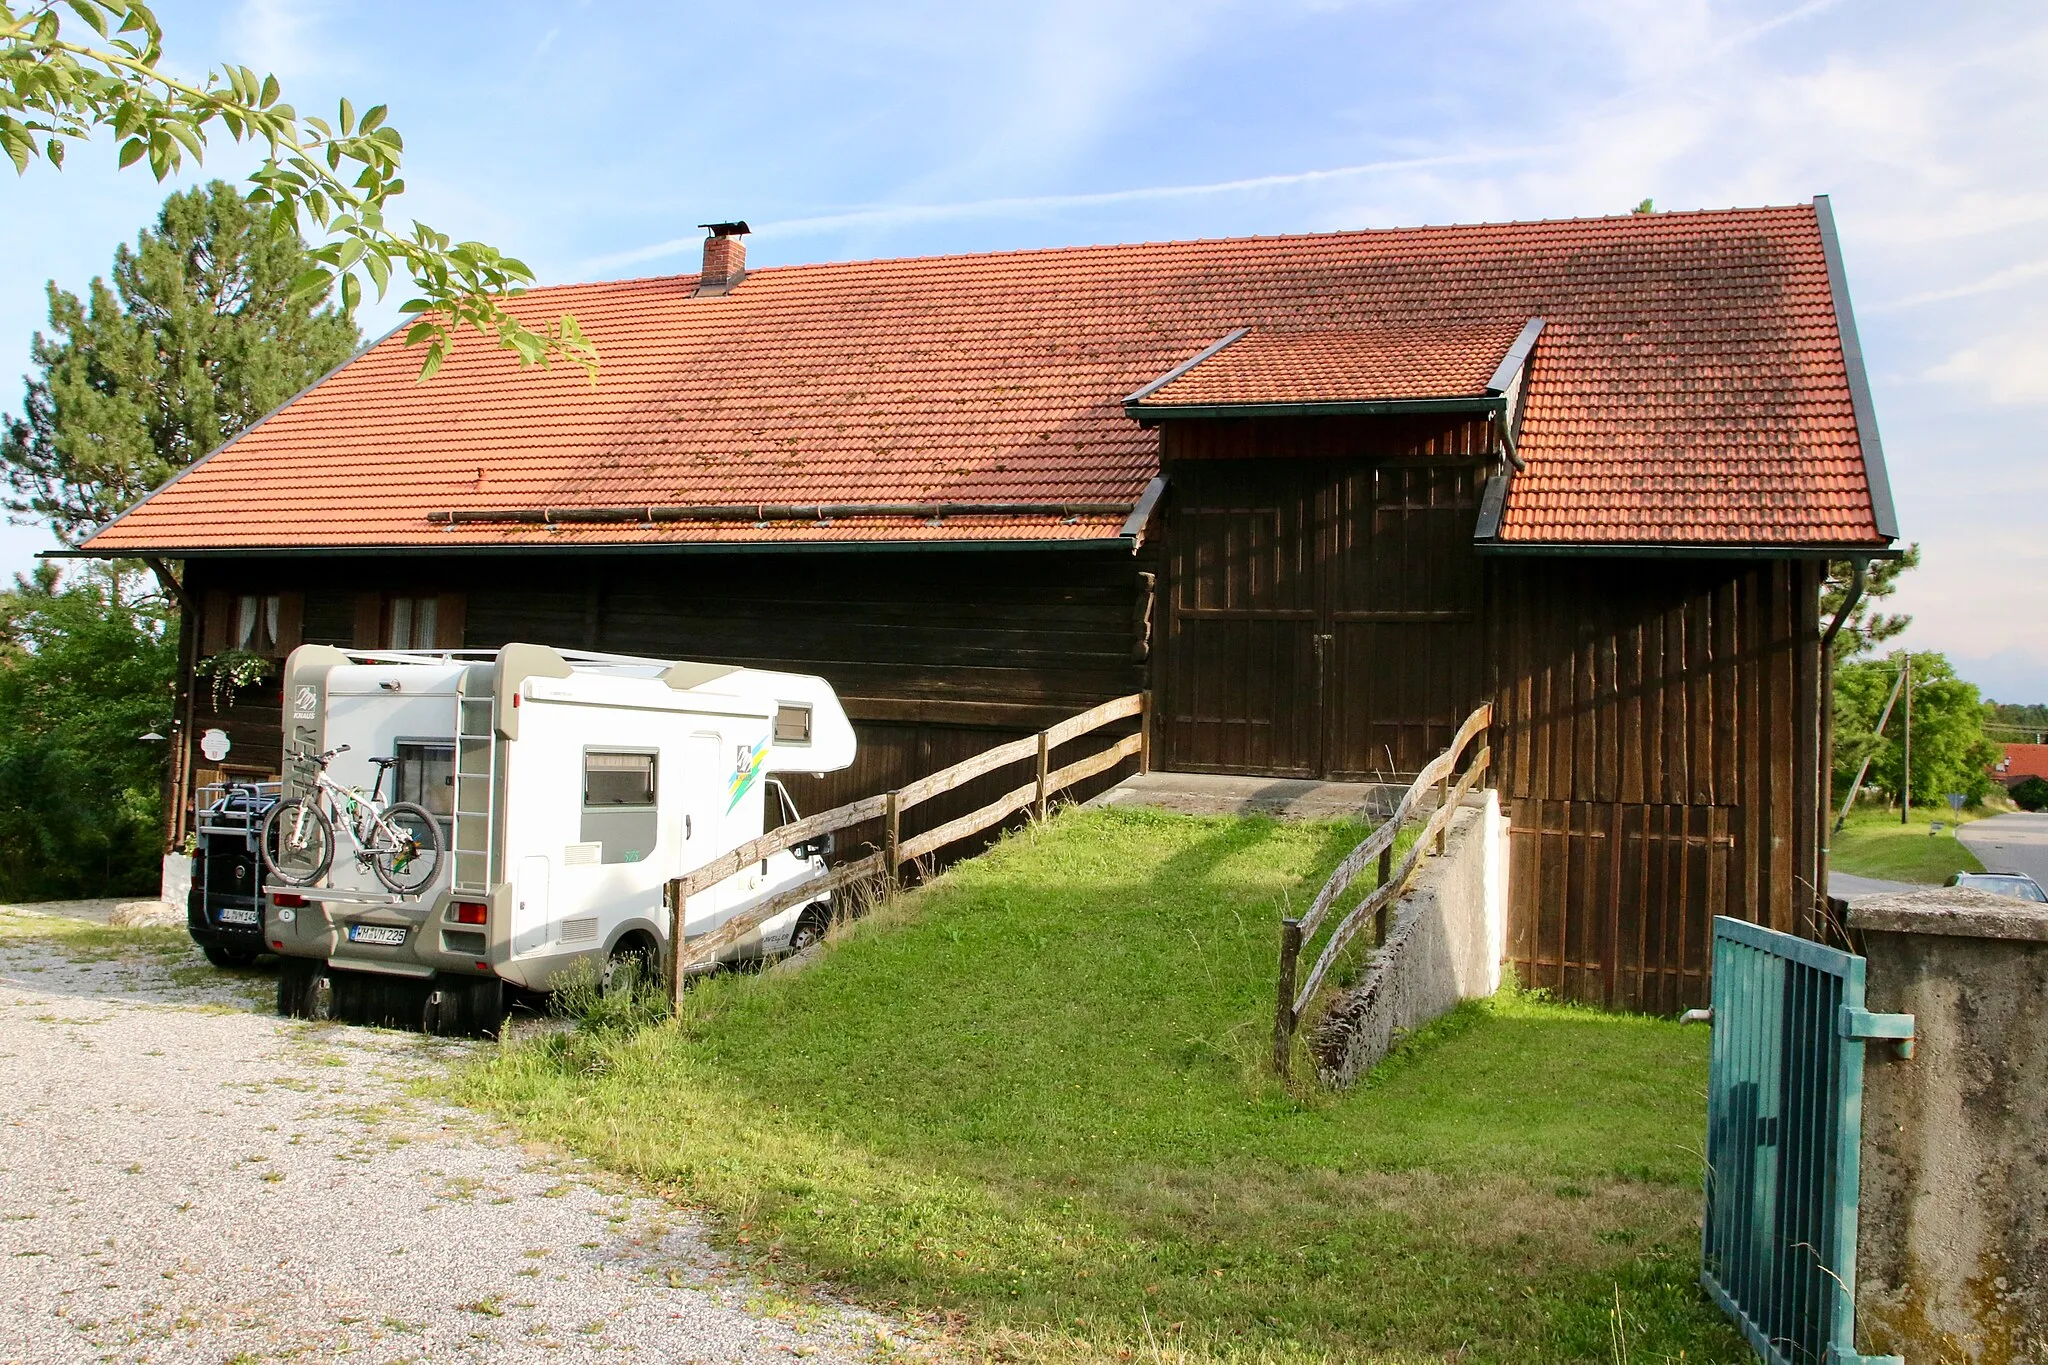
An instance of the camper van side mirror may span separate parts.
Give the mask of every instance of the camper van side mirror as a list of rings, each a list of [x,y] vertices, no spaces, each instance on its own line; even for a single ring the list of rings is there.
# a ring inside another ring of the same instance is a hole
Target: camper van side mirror
[[[791,850],[798,858],[807,859],[812,857],[829,858],[835,849],[834,835],[829,832],[793,845]]]

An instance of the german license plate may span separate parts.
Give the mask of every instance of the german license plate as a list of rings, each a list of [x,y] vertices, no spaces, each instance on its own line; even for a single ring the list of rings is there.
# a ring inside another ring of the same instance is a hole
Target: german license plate
[[[402,927],[356,924],[349,927],[348,937],[351,942],[379,945],[401,946],[406,942],[407,930]]]
[[[256,925],[260,923],[259,911],[255,907],[225,906],[218,910],[218,921],[223,924]]]

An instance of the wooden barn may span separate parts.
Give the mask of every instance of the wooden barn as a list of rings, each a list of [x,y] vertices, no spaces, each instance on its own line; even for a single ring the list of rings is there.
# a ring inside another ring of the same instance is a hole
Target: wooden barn
[[[713,229],[701,274],[534,290],[515,305],[533,320],[572,314],[600,347],[602,375],[528,371],[476,340],[422,384],[417,355],[387,336],[99,532],[84,553],[181,560],[188,611],[176,807],[200,780],[276,769],[280,703],[274,679],[217,714],[194,664],[230,649],[280,655],[302,640],[372,648],[493,646],[508,640],[815,671],[836,685],[862,733],[860,762],[797,793],[814,806],[884,789],[1108,698],[1150,690],[1157,768],[1369,780],[1413,773],[1481,699],[1494,700],[1498,784],[1511,820],[1511,953],[1524,980],[1586,1001],[1664,1011],[1703,1002],[1711,915],[1810,930],[1824,866],[1821,583],[1827,561],[1890,555],[1897,533],[1830,211],[1822,198],[1792,207],[745,269],[741,224]],[[206,760],[193,737],[216,727],[232,742],[224,761]]]

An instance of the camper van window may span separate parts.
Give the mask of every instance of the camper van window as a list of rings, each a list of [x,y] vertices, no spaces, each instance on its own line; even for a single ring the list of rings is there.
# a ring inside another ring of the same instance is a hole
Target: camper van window
[[[649,753],[585,751],[584,804],[589,807],[651,806],[655,804],[656,780],[656,755]]]
[[[395,747],[397,788],[396,799],[417,803],[436,816],[448,818],[453,816],[454,746],[445,743],[400,741]]]
[[[812,738],[812,709],[808,706],[778,704],[773,729],[773,742],[779,744],[809,744]]]

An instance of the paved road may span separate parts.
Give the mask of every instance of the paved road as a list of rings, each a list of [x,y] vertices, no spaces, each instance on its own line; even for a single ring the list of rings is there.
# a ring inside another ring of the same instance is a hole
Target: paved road
[[[1871,895],[1895,892],[1908,892],[1925,888],[1914,884],[1864,877],[1836,871],[1831,868],[1828,875],[1829,894],[1850,901]]]
[[[1964,824],[1958,835],[1989,871],[2024,873],[2048,888],[2048,813],[2014,813]]]
[[[411,1086],[464,1046],[382,1031],[294,1023],[256,1012],[248,996],[266,983],[214,974],[182,949],[94,958],[21,937],[18,911],[1,914],[0,1026],[0,1362],[206,1362],[300,1359],[529,1362],[853,1360],[873,1355],[891,1324],[842,1306],[751,1285],[718,1258],[689,1214],[621,1187],[556,1154],[521,1148],[503,1129],[473,1114],[420,1099]]]

